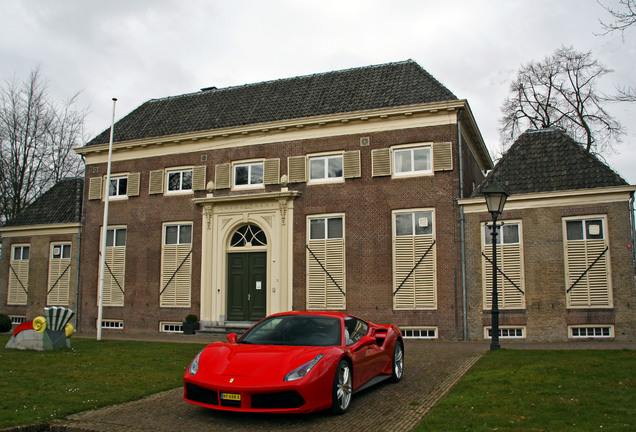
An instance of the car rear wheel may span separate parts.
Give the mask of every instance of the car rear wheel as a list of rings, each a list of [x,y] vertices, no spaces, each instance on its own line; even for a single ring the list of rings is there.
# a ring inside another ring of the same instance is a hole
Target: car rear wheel
[[[404,361],[404,351],[402,342],[398,340],[395,345],[393,359],[392,371],[391,382],[398,382],[402,379],[403,375]]]
[[[332,413],[341,414],[347,411],[350,405],[352,396],[352,374],[350,364],[345,360],[341,360],[338,365],[334,378],[332,394]]]

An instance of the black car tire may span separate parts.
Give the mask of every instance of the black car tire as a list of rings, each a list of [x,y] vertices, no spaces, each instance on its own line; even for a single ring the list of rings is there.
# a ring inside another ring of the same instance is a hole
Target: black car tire
[[[403,344],[399,339],[395,344],[392,365],[392,372],[391,381],[395,383],[399,382],[402,379],[404,370],[404,349]]]
[[[345,360],[341,360],[338,365],[335,373],[332,390],[332,404],[331,411],[336,414],[343,414],[348,410],[351,403],[352,393],[352,370],[350,364]]]

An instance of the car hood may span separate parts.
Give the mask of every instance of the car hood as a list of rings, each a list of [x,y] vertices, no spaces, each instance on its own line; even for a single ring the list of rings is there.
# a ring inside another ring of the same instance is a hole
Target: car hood
[[[327,351],[330,347],[311,347],[277,346],[254,345],[231,343],[220,343],[209,345],[203,352],[200,359],[200,370],[207,374],[237,377],[251,377],[283,375],[311,360],[318,355]]]

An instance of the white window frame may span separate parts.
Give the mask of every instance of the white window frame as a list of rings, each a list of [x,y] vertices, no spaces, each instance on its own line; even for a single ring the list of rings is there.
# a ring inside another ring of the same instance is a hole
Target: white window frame
[[[109,227],[107,230],[106,247],[126,247],[127,241],[127,227],[120,226],[122,227]],[[117,235],[118,231],[126,231],[123,244],[119,242],[120,238]],[[109,240],[109,233],[112,232],[113,234]],[[113,243],[109,245],[109,241]]]
[[[169,321],[161,321],[159,325],[159,331],[162,333],[183,333],[183,322]]]
[[[194,194],[193,189],[194,171],[193,167],[181,167],[177,168],[167,168],[165,171],[165,195],[175,195]],[[179,182],[179,189],[171,190],[170,187],[170,179],[171,175],[176,173],[180,173]],[[188,173],[189,171],[190,177],[190,188],[183,188],[183,179],[184,173]]]
[[[430,340],[433,339],[438,339],[438,327],[434,326],[424,326],[422,327],[400,327],[404,339],[426,339]]]
[[[109,187],[109,198],[115,200],[124,199],[128,199],[128,174],[119,174],[115,175],[111,175],[110,180],[111,183],[116,182],[115,190],[116,189],[115,194],[110,194],[111,189]],[[122,179],[126,181],[126,190],[122,193],[120,189],[122,188],[120,183]],[[104,185],[106,182],[104,177],[104,179]],[[103,195],[105,198],[105,190]]]
[[[396,146],[391,148],[391,153],[392,177],[404,177],[425,176],[434,174],[433,163],[433,155],[432,144],[417,143],[403,146]],[[415,169],[415,163],[414,152],[418,150],[428,150],[428,157],[429,167],[426,169]],[[410,153],[411,170],[403,171],[397,165],[398,160],[397,155],[399,153]]]
[[[312,184],[337,183],[345,181],[344,174],[344,161],[343,152],[338,153],[334,153],[314,155],[309,155],[307,159],[308,168],[308,184]],[[329,159],[340,159],[340,175],[331,177],[329,175]],[[312,162],[319,162],[322,161],[325,175],[324,177],[312,177]]]
[[[71,258],[71,254],[72,244],[69,242],[57,242],[51,244],[51,254],[50,259],[69,259]],[[58,246],[60,249],[61,247],[59,256],[56,256],[56,254],[55,250]],[[64,251],[67,250],[68,248],[68,256],[64,256]]]
[[[265,188],[264,180],[265,174],[265,167],[264,160],[258,160],[254,161],[246,161],[234,162],[232,165],[232,189],[252,189]],[[240,185],[236,183],[237,177],[237,169],[243,167],[248,167],[248,184],[240,184]],[[256,166],[260,166],[261,174],[261,179],[260,183],[252,183],[252,169]]]
[[[343,239],[344,237],[344,215],[330,215],[328,216],[314,216],[308,217],[308,237],[310,241],[322,240]],[[312,237],[312,226],[311,228],[312,221],[324,221],[325,232],[323,237]],[[329,221],[332,220],[337,220],[337,219],[341,220],[341,235],[336,237],[329,236]]]
[[[568,338],[571,339],[611,339],[615,337],[614,325],[610,324],[591,324],[587,325],[584,324],[580,325],[568,325]],[[608,330],[608,334],[595,334],[599,329],[601,333],[605,333],[605,330]],[[584,330],[586,334],[582,336],[580,330]],[[587,334],[589,330],[593,330],[593,334]],[[575,333],[580,333],[576,336]]]
[[[164,223],[163,236],[163,245],[173,245],[192,244],[192,232],[193,224],[189,222],[183,223],[176,222],[174,223]],[[177,227],[177,239],[176,243],[167,243],[168,237],[168,227]],[[181,228],[186,226],[190,228],[190,236],[189,241],[182,241],[181,237],[182,233]]]
[[[17,245],[13,245],[12,247],[11,254],[11,261],[29,261],[30,259],[30,244],[21,244]],[[16,249],[20,249],[20,257],[18,258],[15,257],[15,253]],[[28,250],[27,256],[25,259],[24,254],[24,249]]]
[[[526,326],[519,326],[510,325],[506,326],[499,326],[499,333],[500,331],[499,339],[526,339],[527,331]],[[493,337],[491,336],[492,330],[491,332],[492,326],[484,326],[484,339],[489,340]],[[516,333],[520,332],[522,335],[516,335],[518,334],[511,335],[512,330]]]
[[[122,320],[110,319],[102,319],[101,326],[102,329],[113,330],[123,330],[124,328],[124,321]]]

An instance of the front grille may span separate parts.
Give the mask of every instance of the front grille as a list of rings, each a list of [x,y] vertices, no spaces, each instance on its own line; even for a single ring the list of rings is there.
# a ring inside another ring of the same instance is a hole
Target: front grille
[[[210,405],[218,405],[218,396],[216,391],[206,389],[202,387],[190,383],[186,383],[186,398],[193,401]]]
[[[306,403],[300,394],[294,391],[287,391],[283,392],[275,393],[255,394],[251,396],[251,407],[254,409],[287,409],[298,408]]]

